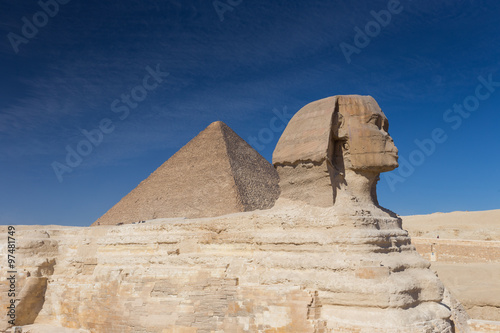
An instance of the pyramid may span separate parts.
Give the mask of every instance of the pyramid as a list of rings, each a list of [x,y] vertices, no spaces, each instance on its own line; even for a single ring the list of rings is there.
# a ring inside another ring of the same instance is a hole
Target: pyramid
[[[189,218],[210,217],[231,213],[271,208],[280,194],[278,174],[273,166],[223,122],[218,121],[211,124],[183,147],[96,221],[91,226],[130,223],[149,219],[183,217]]]

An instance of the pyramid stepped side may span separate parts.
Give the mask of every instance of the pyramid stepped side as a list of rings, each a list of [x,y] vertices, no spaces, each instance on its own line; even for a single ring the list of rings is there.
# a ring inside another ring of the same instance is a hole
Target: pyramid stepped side
[[[280,194],[279,181],[279,177],[275,168],[261,155],[231,129],[227,125],[223,124],[223,131],[226,142],[229,159],[237,187],[239,192],[239,196],[246,212],[258,209],[268,209],[272,207]]]
[[[241,138],[222,122],[214,122],[189,142],[115,205],[92,225],[127,223],[158,218],[187,217],[187,218],[210,217],[232,213],[272,207],[277,196],[278,179],[273,167]]]

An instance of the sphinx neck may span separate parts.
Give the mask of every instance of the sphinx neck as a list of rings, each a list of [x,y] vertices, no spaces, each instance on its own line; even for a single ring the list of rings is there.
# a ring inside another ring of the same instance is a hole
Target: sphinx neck
[[[337,185],[337,193],[335,203],[335,205],[346,207],[351,207],[361,208],[364,206],[369,207],[378,206],[378,203],[376,193],[376,185],[379,179],[379,173],[375,172],[358,171],[347,169],[344,173],[342,178]]]

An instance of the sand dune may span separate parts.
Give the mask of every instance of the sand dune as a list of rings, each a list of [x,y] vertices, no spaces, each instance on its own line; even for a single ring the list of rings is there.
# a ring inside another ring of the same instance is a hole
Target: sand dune
[[[448,213],[436,213],[425,215],[402,216],[404,229],[408,230],[413,237],[419,237],[436,238],[439,234],[439,238],[452,239],[485,240],[491,240],[500,241],[500,209],[496,210],[467,212],[459,211]]]

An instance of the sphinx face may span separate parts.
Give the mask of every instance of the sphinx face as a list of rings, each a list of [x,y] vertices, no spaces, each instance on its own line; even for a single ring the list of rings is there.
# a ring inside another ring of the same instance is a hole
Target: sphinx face
[[[398,167],[398,151],[393,141],[388,132],[389,123],[386,117],[374,99],[368,96],[339,96],[339,111],[343,118],[341,127],[342,137],[348,137],[342,148],[344,157],[345,168],[360,171],[383,172],[390,171]]]

